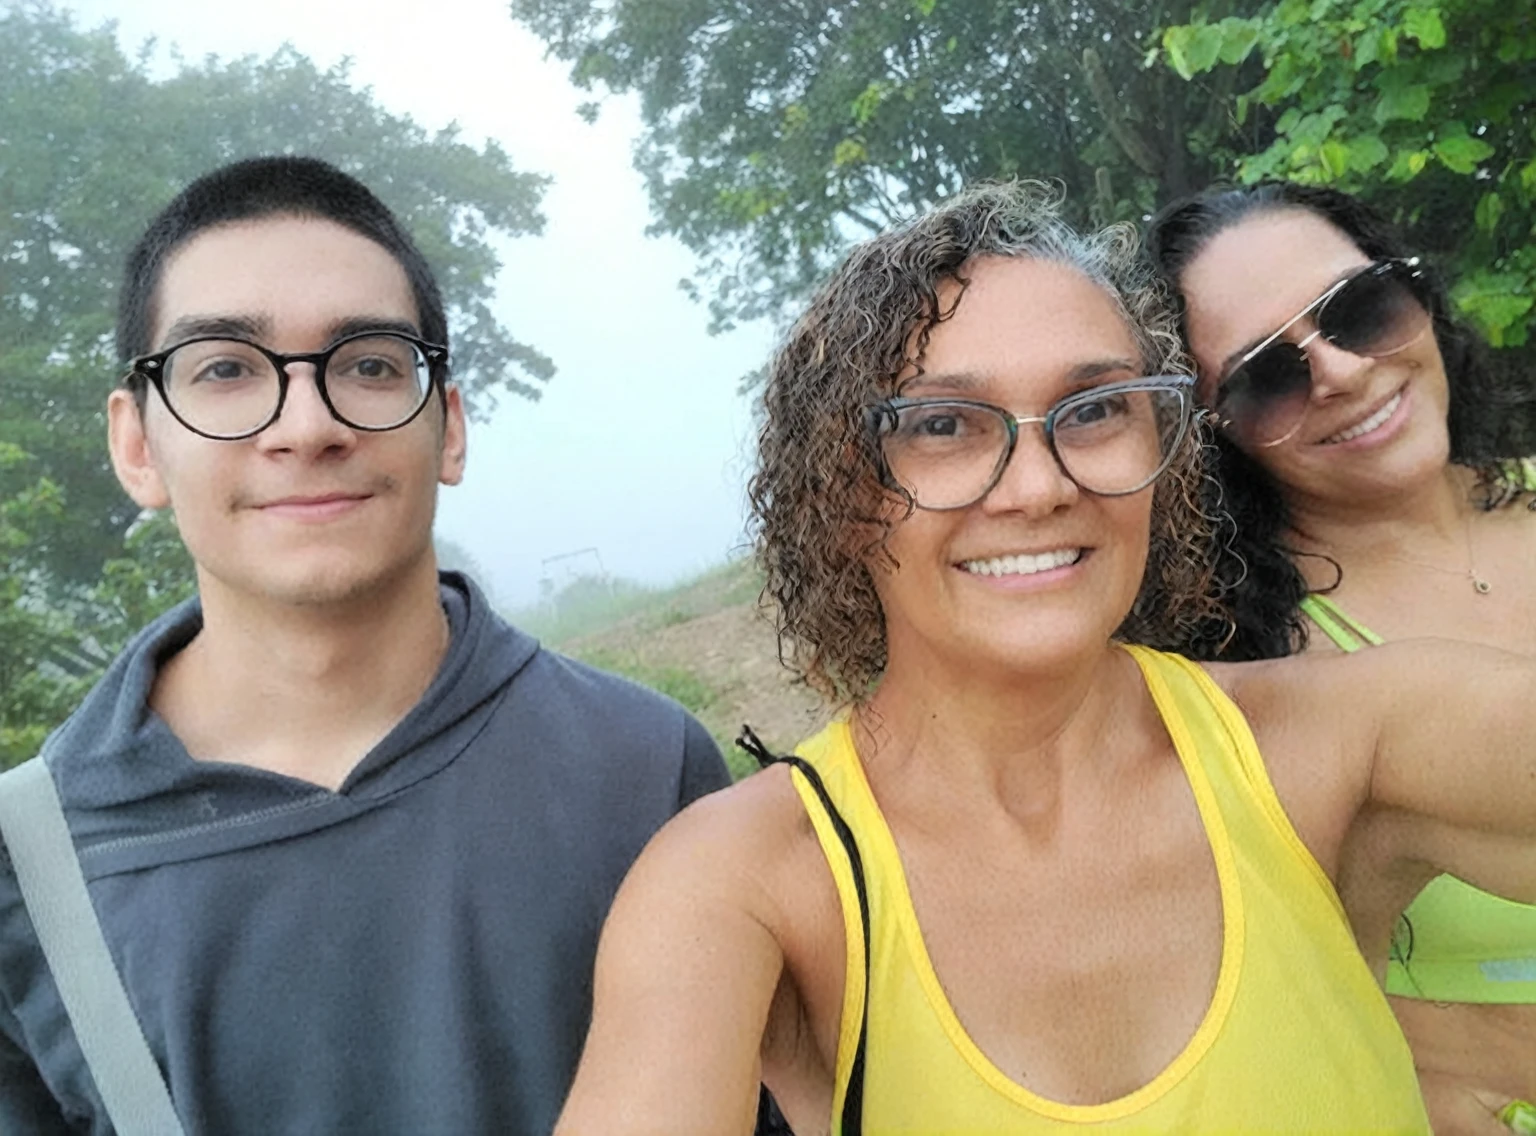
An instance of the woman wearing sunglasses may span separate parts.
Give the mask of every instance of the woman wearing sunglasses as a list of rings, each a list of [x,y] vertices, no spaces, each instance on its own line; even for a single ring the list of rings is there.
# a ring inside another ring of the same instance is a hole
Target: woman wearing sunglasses
[[[1429,265],[1409,254],[1381,219],[1346,194],[1269,182],[1253,187],[1216,190],[1169,207],[1154,221],[1150,237],[1154,258],[1182,302],[1184,331],[1199,374],[1198,396],[1213,412],[1224,501],[1238,522],[1223,576],[1236,630],[1209,623],[1180,646],[1194,657],[1246,659],[1363,648],[1420,635],[1459,639],[1536,655],[1536,465],[1495,459],[1515,448],[1506,438],[1535,424],[1536,383],[1521,392],[1494,382],[1465,331],[1453,321]],[[1432,883],[1398,922],[1391,940],[1386,986],[1414,1050],[1437,1133],[1503,1132],[1493,1114],[1512,1097],[1536,1098],[1536,909],[1498,899],[1448,876]]]
[[[853,251],[792,330],[770,369],[753,495],[761,559],[793,664],[843,711],[795,756],[689,809],[655,839],[624,884],[599,948],[593,1025],[560,1133],[747,1133],[762,1079],[799,1133],[1249,1132],[1399,1133],[1428,1131],[1409,1052],[1350,930],[1334,881],[1362,881],[1375,904],[1352,912],[1373,949],[1424,878],[1443,867],[1516,894],[1536,896],[1536,663],[1470,645],[1398,645],[1354,657],[1203,667],[1118,640],[1167,641],[1213,613],[1204,558],[1211,527],[1200,511],[1199,450],[1174,322],[1121,229],[1084,239],[1062,225],[1043,186],[980,189]],[[1419,709],[1434,694],[1441,712],[1426,722]],[[1468,780],[1447,754],[1478,770]]]

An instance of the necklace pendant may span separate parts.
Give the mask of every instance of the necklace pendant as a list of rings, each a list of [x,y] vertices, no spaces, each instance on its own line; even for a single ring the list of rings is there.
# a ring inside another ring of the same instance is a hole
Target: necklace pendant
[[[1471,576],[1474,589],[1479,595],[1487,595],[1491,593],[1492,589],[1492,585],[1473,572]]]

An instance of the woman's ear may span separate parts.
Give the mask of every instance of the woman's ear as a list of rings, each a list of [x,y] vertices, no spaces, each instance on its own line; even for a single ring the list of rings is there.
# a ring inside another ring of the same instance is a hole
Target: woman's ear
[[[161,509],[170,506],[169,495],[156,463],[147,438],[143,414],[133,392],[120,388],[111,393],[108,402],[108,444],[113,469],[120,483],[131,499],[142,508]]]

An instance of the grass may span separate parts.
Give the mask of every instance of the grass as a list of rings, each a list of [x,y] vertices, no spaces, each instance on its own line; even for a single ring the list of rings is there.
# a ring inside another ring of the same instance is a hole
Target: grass
[[[686,667],[649,663],[636,651],[587,641],[624,625],[639,635],[672,627],[757,598],[761,590],[762,578],[750,560],[738,559],[709,570],[695,578],[667,588],[650,588],[625,580],[578,579],[556,596],[552,602],[507,613],[511,622],[556,648],[590,665],[628,678],[676,701],[698,718],[719,699],[719,691],[698,673]],[[715,729],[710,731],[735,779],[757,770],[754,760],[734,746],[734,738]]]
[[[575,641],[632,620],[643,630],[676,625],[755,598],[761,589],[761,578],[750,560],[740,559],[727,562],[695,578],[667,588],[653,588],[622,579],[602,580],[586,576],[575,580],[549,602],[508,612],[509,621],[561,650]]]
[[[585,650],[579,648],[572,652],[573,656],[593,666],[628,678],[675,700],[691,713],[697,715],[713,704],[717,697],[717,692],[693,672],[680,667],[648,665],[633,653],[601,648]]]

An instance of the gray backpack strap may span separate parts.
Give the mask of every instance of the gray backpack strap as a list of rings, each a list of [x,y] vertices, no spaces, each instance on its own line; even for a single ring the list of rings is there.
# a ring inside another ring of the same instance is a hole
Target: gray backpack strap
[[[0,827],[28,912],[77,1039],[117,1136],[183,1136],[165,1083],[129,1001],[96,916],[51,773],[40,756],[0,775]]]

